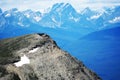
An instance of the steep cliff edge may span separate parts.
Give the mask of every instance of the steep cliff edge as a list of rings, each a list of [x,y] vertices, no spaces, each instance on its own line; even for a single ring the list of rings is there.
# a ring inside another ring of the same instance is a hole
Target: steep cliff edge
[[[20,37],[12,38],[8,39],[0,40],[0,80],[101,80],[95,73],[85,67],[83,63],[79,61],[66,52],[61,50],[57,45],[48,35],[44,34],[31,34],[29,35],[22,36]]]

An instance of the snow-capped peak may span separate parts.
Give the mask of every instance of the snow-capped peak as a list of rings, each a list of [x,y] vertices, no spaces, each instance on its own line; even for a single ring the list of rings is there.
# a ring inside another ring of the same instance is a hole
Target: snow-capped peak
[[[88,7],[86,8],[82,11],[81,10],[81,14],[83,14],[91,12],[91,9]]]
[[[57,12],[61,12],[61,10],[63,10],[66,4],[62,4],[59,8],[56,9]]]
[[[54,4],[51,10],[52,11],[62,12],[64,10],[72,9],[74,8],[70,5],[72,4],[66,3],[57,3],[55,4]]]

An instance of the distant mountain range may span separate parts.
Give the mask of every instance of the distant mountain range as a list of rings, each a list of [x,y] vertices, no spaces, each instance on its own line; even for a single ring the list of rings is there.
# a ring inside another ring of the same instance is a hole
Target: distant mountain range
[[[3,13],[1,9],[0,12],[0,27],[1,27],[7,24],[14,26],[29,27],[32,25],[30,24],[36,24],[40,26],[54,28],[71,28],[76,27],[89,28],[95,30],[102,29],[112,24],[117,25],[115,24],[120,24],[120,16],[119,12],[120,10],[120,6],[117,6],[113,8],[104,8],[104,11],[102,12],[94,11],[89,8],[85,8],[84,10],[79,13],[68,3],[56,3],[58,4],[54,4],[50,11],[48,13],[44,13],[38,12],[40,11],[35,12],[29,9],[30,10],[23,11],[19,11],[15,8],[12,9],[4,12]]]

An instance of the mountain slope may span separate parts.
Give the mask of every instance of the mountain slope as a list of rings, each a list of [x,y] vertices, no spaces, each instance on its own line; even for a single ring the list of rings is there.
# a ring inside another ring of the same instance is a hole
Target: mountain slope
[[[79,39],[83,39],[94,40],[99,40],[104,39],[102,40],[107,40],[116,39],[114,40],[120,39],[120,35],[119,30],[120,32],[120,27],[116,27],[114,28],[106,29],[98,31],[88,34],[88,35],[81,38]]]
[[[48,35],[44,34],[30,34],[32,35],[27,35],[19,37],[13,38],[8,39],[0,40],[0,46],[2,46],[0,49],[0,80],[39,80],[78,80],[100,80],[100,78],[93,72],[85,67],[82,62],[79,61],[71,56],[67,53],[61,50],[60,49],[56,44]]]

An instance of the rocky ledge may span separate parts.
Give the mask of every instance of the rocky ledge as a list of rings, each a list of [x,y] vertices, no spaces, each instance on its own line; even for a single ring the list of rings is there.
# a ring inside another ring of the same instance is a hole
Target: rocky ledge
[[[66,52],[61,50],[57,45],[48,35],[44,34],[31,34],[27,35],[19,37],[0,40],[0,80],[102,80],[96,74],[87,68],[85,66],[81,61],[79,61]]]

